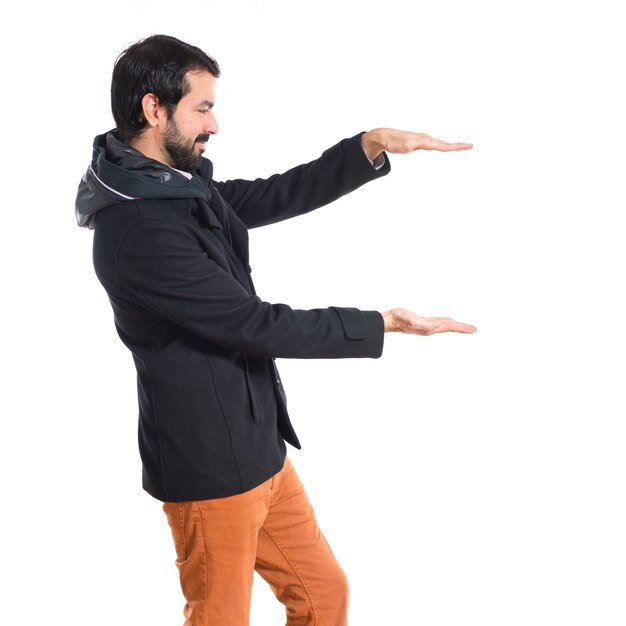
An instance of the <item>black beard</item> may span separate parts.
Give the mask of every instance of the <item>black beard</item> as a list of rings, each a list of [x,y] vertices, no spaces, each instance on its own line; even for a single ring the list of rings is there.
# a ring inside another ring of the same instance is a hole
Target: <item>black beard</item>
[[[163,147],[170,159],[173,168],[188,172],[192,172],[198,168],[201,162],[202,153],[195,151],[195,141],[190,144],[181,135],[178,128],[175,123],[174,119],[170,118],[166,129],[163,135]]]

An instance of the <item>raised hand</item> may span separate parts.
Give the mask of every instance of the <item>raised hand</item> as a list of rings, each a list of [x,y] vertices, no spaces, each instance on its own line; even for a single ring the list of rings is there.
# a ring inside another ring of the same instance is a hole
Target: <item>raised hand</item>
[[[361,141],[364,151],[368,158],[373,161],[383,150],[391,153],[404,154],[419,150],[433,150],[447,152],[472,149],[473,143],[450,143],[433,137],[427,134],[384,128],[377,128],[362,134]]]

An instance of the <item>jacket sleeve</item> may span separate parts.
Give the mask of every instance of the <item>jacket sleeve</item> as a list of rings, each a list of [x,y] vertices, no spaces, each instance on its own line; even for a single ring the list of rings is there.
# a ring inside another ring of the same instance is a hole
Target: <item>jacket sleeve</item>
[[[117,273],[134,301],[199,336],[222,347],[257,356],[292,358],[318,358],[379,357],[382,353],[384,334],[384,320],[378,311],[362,311],[355,308],[340,307],[306,310],[293,309],[284,304],[271,304],[249,294],[237,280],[210,258],[191,232],[184,225],[159,219],[145,218],[135,224],[127,231],[118,248]]]
[[[317,159],[306,164],[295,167],[282,174],[276,174],[266,179],[257,179],[253,181],[238,179],[215,183],[220,194],[232,207],[249,229],[273,223],[312,211],[331,202],[370,181],[385,175],[390,172],[390,164],[386,154],[383,166],[376,171],[362,149],[361,141],[362,132],[353,137],[342,141],[327,150]]]

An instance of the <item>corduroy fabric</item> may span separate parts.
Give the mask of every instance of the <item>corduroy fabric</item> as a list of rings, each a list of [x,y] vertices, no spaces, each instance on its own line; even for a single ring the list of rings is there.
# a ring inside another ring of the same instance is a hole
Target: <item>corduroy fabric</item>
[[[287,626],[347,626],[348,588],[346,577],[319,528],[311,504],[290,461],[287,457],[284,466],[277,474],[254,489],[231,497],[179,503],[167,503],[163,505],[173,536],[181,585],[186,602],[184,609],[185,626],[248,626],[254,569],[269,584],[277,598],[285,606]]]

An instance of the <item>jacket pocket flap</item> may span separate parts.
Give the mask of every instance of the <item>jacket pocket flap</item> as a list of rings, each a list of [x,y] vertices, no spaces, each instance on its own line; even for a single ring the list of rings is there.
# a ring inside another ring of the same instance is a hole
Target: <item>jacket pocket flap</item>
[[[329,307],[332,309],[338,314],[342,324],[346,338],[351,339],[363,339],[368,336],[366,323],[363,315],[360,309],[343,307]]]

